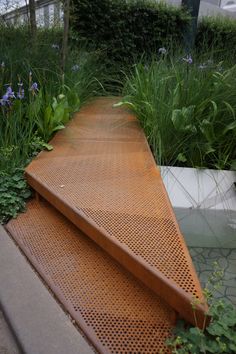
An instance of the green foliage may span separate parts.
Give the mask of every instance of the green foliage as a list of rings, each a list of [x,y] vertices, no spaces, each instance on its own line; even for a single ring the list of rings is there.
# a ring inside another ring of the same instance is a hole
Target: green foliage
[[[65,78],[65,85],[63,85],[63,92],[67,97],[69,101],[69,106],[77,105],[77,97],[79,97],[81,106],[85,102],[92,97],[104,95],[104,91],[103,84],[105,80],[106,75],[104,74],[106,71],[103,60],[97,52],[89,52],[83,47],[78,47],[79,49],[70,51],[70,54],[67,59],[67,64]]]
[[[31,192],[24,178],[24,166],[43,149],[51,150],[53,147],[46,143],[35,133],[29,141],[25,144],[24,149],[27,150],[27,155],[22,154],[22,146],[13,146],[9,145],[6,147],[0,147],[0,157],[1,155],[0,164],[0,224],[5,223],[12,217],[16,217],[19,212],[24,211],[26,204],[26,202],[31,195]]]
[[[0,172],[1,176],[0,205],[0,222],[6,222],[11,216],[15,217],[17,212],[24,209],[27,187],[21,182],[22,189],[18,186],[16,190],[11,188],[19,176],[20,172],[41,149],[51,150],[53,147],[47,143],[56,131],[63,128],[74,112],[78,110],[83,103],[91,97],[103,93],[103,87],[101,83],[102,74],[96,53],[87,54],[86,50],[79,48],[68,53],[66,72],[62,75],[60,65],[60,30],[39,30],[36,45],[31,47],[28,40],[28,30],[24,28],[8,28],[2,27],[0,34],[0,44],[2,50],[0,54]],[[10,85],[16,97],[12,96],[7,103],[2,102],[2,97]],[[24,98],[18,98],[19,87],[24,88]],[[35,89],[31,87],[36,81],[37,85]]]
[[[64,96],[62,99],[56,99],[54,96],[52,104],[49,105],[45,107],[43,115],[37,121],[37,126],[39,134],[42,135],[45,140],[48,141],[53,134],[59,130],[63,129],[65,124],[69,121],[69,109],[67,100]]]
[[[0,170],[7,170],[13,167],[22,166],[29,156],[29,151],[28,147],[33,136],[33,129],[34,123],[31,119],[26,116],[27,107],[18,100],[11,108],[9,111],[5,111],[5,108],[1,110],[0,115],[0,149],[1,153],[0,166]]]
[[[44,141],[49,141],[53,134],[59,130],[64,129],[65,125],[70,120],[71,114],[80,108],[80,100],[76,92],[69,89],[67,89],[68,94],[68,98],[65,94],[60,94],[57,98],[53,97],[52,103],[43,106],[41,114],[37,114],[36,119],[36,125],[38,134],[42,137]],[[42,102],[46,102],[43,99]],[[37,96],[40,97],[40,94]]]
[[[35,45],[31,45],[31,37],[28,26],[17,27],[0,25],[0,46],[1,50],[0,57],[0,63],[4,62],[6,66],[7,76],[12,84],[17,80],[17,75],[27,79],[29,71],[32,71],[32,67],[36,71],[40,68],[40,76],[46,76],[46,81],[48,84],[52,79],[57,82],[57,73],[60,72],[61,47],[62,37],[62,30],[58,28],[48,29],[38,29],[37,34],[37,40]]]
[[[67,123],[73,112],[79,109],[84,102],[92,96],[99,94],[104,90],[100,83],[101,73],[96,55],[92,53],[88,54],[83,48],[78,51],[70,52],[67,62],[67,66],[65,75],[61,75],[59,64],[59,49],[50,47],[58,32],[48,31],[46,30],[38,33],[37,47],[43,45],[41,41],[45,40],[48,52],[48,61],[41,60],[41,52],[38,53],[38,64],[37,68],[33,68],[34,61],[31,57],[27,58],[29,45],[25,46],[24,41],[19,43],[22,60],[17,61],[13,60],[16,65],[12,65],[12,57],[16,59],[16,54],[14,50],[16,39],[10,37],[9,52],[13,55],[9,58],[8,51],[4,52],[4,56],[0,58],[0,63],[4,62],[4,65],[0,67],[0,99],[5,93],[8,86],[11,86],[16,96],[19,90],[19,84],[23,85],[25,94],[23,99],[10,99],[10,104],[0,105],[0,150],[4,152],[0,161],[0,170],[20,166],[24,166],[26,161],[30,158],[31,154],[30,144],[36,132],[46,143],[51,138],[53,133],[62,128]],[[27,32],[23,27],[19,31],[19,36],[27,36]],[[31,89],[32,82],[38,82],[38,89],[34,91]],[[40,35],[45,33],[52,33],[48,40]],[[3,36],[6,31],[6,28],[0,35],[0,41],[4,42]],[[57,60],[54,56],[55,51],[57,52]],[[43,63],[45,67],[39,67]],[[32,59],[32,63],[27,61]],[[25,72],[25,68],[30,71]]]
[[[135,0],[131,1],[117,0],[96,0],[92,1],[86,0],[74,0],[74,9],[72,15],[72,26],[80,41],[85,41],[90,43],[92,47],[106,53],[108,59],[124,62],[132,62],[144,53],[149,54],[155,52],[161,47],[165,47],[173,45],[177,47],[182,44],[183,34],[185,28],[189,21],[189,16],[183,9],[161,3],[154,1]]]
[[[168,165],[174,165],[191,167],[225,169],[233,168],[236,158],[236,66],[223,70],[224,63],[213,64],[212,62],[189,64],[180,58],[170,59],[162,55],[159,61],[153,60],[149,66],[141,63],[135,66],[134,72],[127,80],[125,91],[126,96],[123,100],[124,104],[128,104],[137,115],[145,131],[158,163]]]
[[[71,22],[73,27],[72,38],[72,42],[79,43],[84,42],[89,43],[91,47],[99,50],[104,56],[105,60],[126,63],[136,63],[144,53],[147,57],[157,52],[160,47],[172,48],[173,51],[180,48],[183,44],[183,34],[187,31],[190,18],[184,9],[153,1],[135,0],[96,0],[92,2],[88,0],[74,0]],[[196,41],[196,49],[201,55],[206,51],[211,50],[215,58],[225,58],[229,55],[235,57],[236,51],[236,20],[222,17],[205,17],[199,22]]]
[[[205,291],[205,297],[209,304],[209,309],[208,313],[211,317],[210,323],[205,330],[201,330],[197,327],[192,327],[187,325],[181,321],[179,322],[177,327],[174,331],[173,337],[168,339],[166,343],[171,350],[172,353],[179,354],[202,354],[200,353],[209,354],[213,353],[216,354],[234,354],[236,351],[236,308],[231,304],[221,300],[214,300],[214,291],[220,287],[223,274],[219,269],[218,265],[215,263],[215,270],[207,283]]]
[[[228,18],[221,16],[216,17],[204,17],[200,22],[198,26],[198,31],[196,41],[196,46],[200,52],[207,48],[209,52],[210,47],[214,51],[216,56],[226,57],[228,55],[235,57],[236,53],[236,20]]]
[[[17,168],[10,171],[10,173],[2,172],[0,170],[0,223],[4,223],[8,221],[12,217],[16,217],[19,212],[25,210],[26,200],[31,196],[31,192],[24,178],[23,174],[23,170]]]
[[[38,153],[43,150],[51,151],[53,148],[53,146],[45,142],[42,138],[38,136],[37,131],[33,136],[31,141],[29,143],[29,147],[28,145],[29,151],[29,159],[30,161],[33,157],[37,156]],[[29,162],[28,160],[27,163]]]
[[[103,65],[97,53],[92,51],[88,52],[86,47],[86,43],[82,46],[78,43],[74,48],[70,48],[67,57],[66,68],[64,76],[61,71],[61,61],[62,31],[60,28],[44,29],[38,29],[37,34],[37,41],[33,47],[30,43],[30,36],[28,26],[17,28],[10,26],[0,26],[0,45],[1,51],[0,56],[0,94],[4,85],[9,83],[16,89],[19,79],[23,82],[25,88],[29,83],[29,72],[32,72],[33,79],[53,97],[62,93],[62,87],[65,83],[71,89],[75,89],[79,96],[82,104],[87,99],[92,96],[103,93],[103,88],[102,83],[104,74]],[[5,64],[4,68],[1,67],[2,62]]]
[[[36,93],[27,89],[26,91],[29,91],[29,97],[26,96],[22,99],[13,98],[8,100],[10,101],[0,107],[0,151],[1,155],[0,164],[0,171],[8,172],[16,168],[23,167],[36,153],[44,148],[49,148],[49,145],[47,145],[42,132],[37,131],[37,120],[41,117],[43,108],[46,102],[40,90]]]

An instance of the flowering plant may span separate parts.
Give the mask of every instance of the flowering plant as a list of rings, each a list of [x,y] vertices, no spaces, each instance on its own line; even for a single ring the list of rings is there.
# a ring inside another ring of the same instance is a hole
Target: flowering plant
[[[13,88],[12,83],[3,84],[3,93],[1,98],[0,99],[0,106],[3,107],[8,108],[12,106],[14,104],[15,100],[22,100],[26,98],[25,93],[24,85],[19,75],[18,76],[18,84],[17,82],[18,89],[15,95],[12,86]],[[29,96],[28,98],[29,100],[39,92],[38,84],[39,83],[35,82],[32,83],[32,74],[30,71],[29,76],[29,87],[28,92],[29,90]],[[1,64],[2,72],[4,73],[5,68],[5,64],[3,63]],[[0,88],[1,90],[1,85]]]
[[[236,66],[223,69],[223,62],[214,63],[211,59],[198,62],[196,57],[178,55],[176,58],[164,55],[160,55],[147,64],[142,62],[136,65],[133,73],[127,81],[125,88],[125,96],[121,103],[129,106],[138,116],[147,136],[155,157],[159,164],[200,168],[227,169],[236,170]]]

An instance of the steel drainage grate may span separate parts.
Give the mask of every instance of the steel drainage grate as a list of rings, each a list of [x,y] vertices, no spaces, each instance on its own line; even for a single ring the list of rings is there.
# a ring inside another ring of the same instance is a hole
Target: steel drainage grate
[[[148,353],[169,353],[164,344],[166,338],[169,334],[174,318],[174,311],[156,295],[126,271],[99,247],[79,230],[63,216],[45,201],[38,202],[34,200],[29,203],[27,212],[21,215],[16,219],[9,222],[7,226],[8,230],[39,272],[59,298],[97,349],[102,353]]]
[[[29,184],[77,226],[131,272],[165,300],[188,321],[195,323],[191,303],[193,297],[203,298],[201,288],[184,240],[181,234],[173,212],[163,183],[142,130],[136,118],[128,112],[120,109],[116,112],[112,107],[114,99],[98,99],[81,110],[63,131],[59,132],[52,141],[55,151],[42,153],[27,167],[26,174]],[[204,320],[204,306],[198,304],[196,313],[200,327]]]

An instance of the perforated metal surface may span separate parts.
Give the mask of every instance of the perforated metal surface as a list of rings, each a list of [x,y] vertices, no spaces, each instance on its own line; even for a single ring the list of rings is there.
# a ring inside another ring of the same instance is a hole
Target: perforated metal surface
[[[191,303],[193,295],[202,299],[202,291],[186,246],[176,221],[159,172],[154,161],[142,130],[134,116],[124,110],[111,108],[115,100],[109,99],[98,99],[79,112],[65,129],[57,134],[52,141],[54,148],[53,152],[44,152],[30,164],[26,171],[27,180],[34,188],[111,255],[130,271],[169,303],[187,320],[194,322]],[[204,320],[204,308],[199,306],[200,316],[199,321]]]
[[[30,201],[26,212],[8,224],[7,228],[14,238],[49,285],[56,293],[69,311],[96,347],[102,353],[140,353],[156,354],[161,352],[165,353],[169,352],[164,344],[166,338],[169,334],[172,326],[174,314],[173,310],[157,296],[138,281],[112,259],[100,248],[57,211],[46,202],[42,201]]]

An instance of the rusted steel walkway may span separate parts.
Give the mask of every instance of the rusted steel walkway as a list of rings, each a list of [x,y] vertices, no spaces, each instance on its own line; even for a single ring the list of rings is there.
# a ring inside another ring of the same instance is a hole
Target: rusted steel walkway
[[[159,173],[144,135],[135,117],[123,109],[112,108],[115,99],[101,98],[83,108],[68,125],[65,130],[58,133],[51,142],[55,149],[51,152],[43,152],[27,167],[26,176],[30,185],[54,207],[67,218],[64,218],[46,203],[33,201],[30,205],[28,212],[8,224],[8,229],[17,240],[35,265],[48,280],[63,302],[70,305],[70,311],[101,352],[126,353],[124,346],[127,342],[127,352],[138,353],[157,353],[163,346],[163,341],[173,321],[175,312],[190,322],[195,323],[191,304],[193,297],[202,299],[202,291],[186,246],[179,229]],[[197,304],[196,314],[199,326],[203,326],[205,305]],[[133,278],[129,273],[133,274],[143,285]],[[114,259],[129,272],[118,266]],[[139,349],[134,346],[137,341]],[[119,340],[115,333],[119,333]]]
[[[134,353],[159,354],[163,348],[163,353],[169,353],[164,344],[166,338],[170,333],[174,318],[174,311],[157,296],[133,277],[130,273],[126,271],[106,253],[57,211],[46,202],[42,201],[38,202],[34,200],[29,203],[27,212],[23,214],[8,224],[7,228],[46,282],[63,304],[88,338],[100,353]]]

